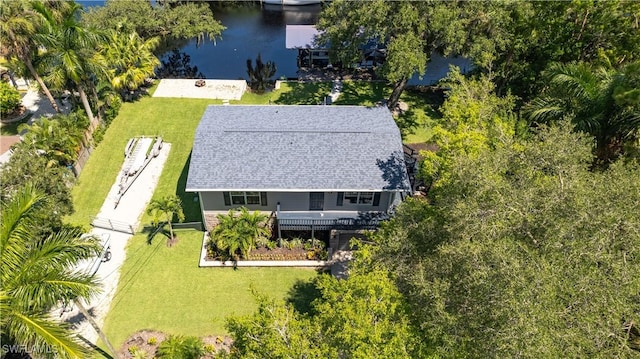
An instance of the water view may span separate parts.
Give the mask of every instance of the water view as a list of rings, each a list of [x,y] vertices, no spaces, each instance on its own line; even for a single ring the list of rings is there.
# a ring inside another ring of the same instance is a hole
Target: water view
[[[215,42],[207,41],[198,47],[194,39],[181,46],[179,50],[191,56],[191,65],[195,65],[205,78],[224,79],[246,79],[246,59],[255,59],[259,53],[264,61],[274,61],[277,67],[276,78],[296,78],[298,70],[296,60],[297,50],[285,48],[286,25],[313,25],[317,23],[319,15],[322,9],[321,5],[287,6],[255,3],[255,4],[246,3],[238,7],[223,8],[214,4],[214,16],[227,28]],[[434,54],[422,79],[416,76],[408,83],[413,84],[430,84],[445,76],[451,63],[464,70],[470,68],[470,61],[463,58],[447,58]],[[102,6],[104,1],[79,1],[84,6]]]

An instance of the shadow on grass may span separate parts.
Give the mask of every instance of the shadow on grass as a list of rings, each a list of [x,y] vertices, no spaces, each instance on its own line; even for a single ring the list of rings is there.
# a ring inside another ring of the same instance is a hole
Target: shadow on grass
[[[293,287],[289,290],[285,299],[287,303],[293,306],[296,311],[302,314],[307,314],[313,316],[315,312],[312,305],[313,300],[320,298],[321,294],[319,290],[316,286],[316,280],[305,281],[297,280]]]
[[[183,210],[185,217],[185,222],[202,222],[202,215],[199,200],[197,194],[185,192],[190,163],[192,152],[190,152],[181,172],[176,187],[176,195],[181,199]]]
[[[372,106],[381,101],[386,100],[392,90],[383,82],[375,81],[377,82],[365,81],[345,81],[343,84],[341,93],[339,98],[337,99],[336,104],[347,105],[353,105]]]
[[[19,135],[19,133],[18,128],[21,124],[29,122],[29,119],[34,115],[30,114],[23,119],[19,121],[7,123],[4,123],[0,124],[0,135],[5,136],[14,136]]]
[[[303,83],[289,82],[290,91],[284,92],[275,100],[275,103],[281,105],[317,105],[322,104],[326,96],[330,94],[332,87],[332,82]]]
[[[166,229],[167,222],[160,222],[156,225],[145,225],[141,232],[147,234],[147,239],[146,241],[149,246],[153,243],[153,239],[159,234],[163,236],[169,241],[171,235],[169,230]]]

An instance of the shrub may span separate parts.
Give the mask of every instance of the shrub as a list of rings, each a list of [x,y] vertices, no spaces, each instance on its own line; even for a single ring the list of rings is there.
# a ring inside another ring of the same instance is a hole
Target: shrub
[[[193,336],[189,336],[171,335],[160,344],[157,351],[156,356],[158,358],[183,359],[198,359],[205,354],[205,348],[202,340]]]
[[[139,349],[137,346],[133,345],[128,348],[128,352],[133,355],[140,350]]]
[[[156,345],[157,343],[157,338],[155,337],[150,337],[147,342],[147,344],[152,345]]]
[[[247,257],[252,249],[256,247],[256,241],[262,237],[269,237],[270,231],[266,224],[269,217],[257,211],[250,212],[244,207],[234,210],[229,210],[228,214],[221,214],[217,216],[219,223],[210,233],[212,241],[217,249],[225,256],[234,260]]]
[[[18,106],[21,102],[21,98],[19,92],[9,84],[3,81],[0,81],[0,115],[4,116],[14,111]]]

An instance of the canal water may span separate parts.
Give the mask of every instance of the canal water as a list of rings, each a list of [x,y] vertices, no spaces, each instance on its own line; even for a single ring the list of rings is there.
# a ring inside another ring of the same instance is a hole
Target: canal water
[[[218,40],[208,41],[197,46],[195,39],[184,44],[179,50],[190,56],[192,65],[196,66],[205,78],[218,79],[247,79],[246,64],[247,59],[254,61],[259,53],[263,61],[273,61],[278,69],[274,78],[297,78],[297,50],[285,48],[286,32],[286,25],[312,25],[316,23],[322,8],[321,5],[289,6],[252,4],[246,3],[242,6],[223,8],[213,5],[214,16],[227,28]],[[451,63],[458,66],[464,71],[470,68],[470,61],[463,58],[446,58],[433,54],[422,79],[416,76],[410,80],[409,84],[430,84],[445,76]],[[78,1],[84,6],[102,6],[104,1]]]

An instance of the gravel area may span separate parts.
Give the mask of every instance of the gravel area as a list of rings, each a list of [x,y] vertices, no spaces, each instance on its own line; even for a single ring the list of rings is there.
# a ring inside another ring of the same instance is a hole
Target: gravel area
[[[192,98],[234,100],[240,100],[246,90],[247,85],[245,80],[220,80],[204,79],[205,85],[199,88],[195,84],[197,80],[193,79],[162,79],[152,97]]]
[[[114,209],[115,196],[118,192],[118,178],[114,179],[114,183],[97,217],[110,219],[128,223],[137,228],[142,214],[152,196],[172,145],[164,143],[159,155],[150,162],[119,202],[118,206]],[[91,233],[98,235],[104,233],[110,233],[112,259],[101,264],[96,274],[102,284],[102,291],[85,304],[87,309],[93,316],[98,325],[102,327],[104,323],[104,319],[110,308],[110,304],[115,294],[120,274],[120,268],[124,262],[126,253],[126,246],[131,235],[100,228],[93,228]],[[81,313],[74,307],[71,311],[63,313],[62,320],[71,323],[79,335],[92,343],[96,343],[98,335]]]

